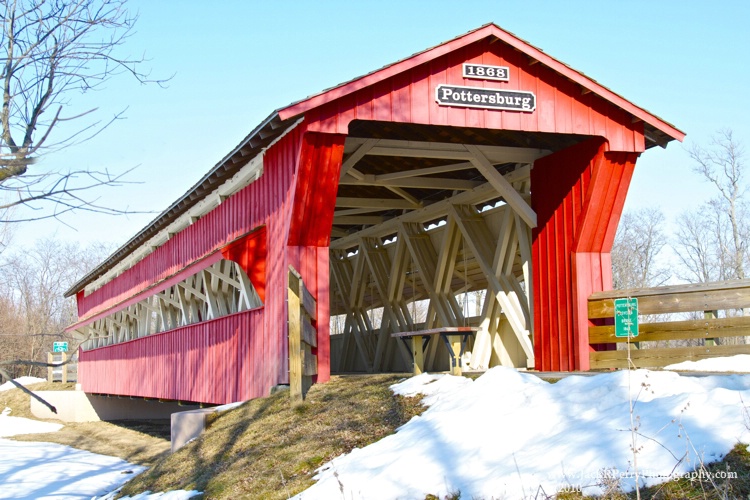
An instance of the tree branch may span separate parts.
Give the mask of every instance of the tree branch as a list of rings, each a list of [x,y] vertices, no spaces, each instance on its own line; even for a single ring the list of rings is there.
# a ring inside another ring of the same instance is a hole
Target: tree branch
[[[73,125],[95,110],[63,117],[70,104],[69,97],[103,86],[110,78],[125,73],[140,83],[156,83],[162,86],[167,80],[151,79],[149,73],[141,70],[145,57],[133,58],[120,53],[121,48],[133,33],[137,15],[130,15],[125,6],[125,0],[16,0],[4,3],[0,15],[3,19],[3,29],[0,33],[0,76],[2,88],[2,106],[0,110],[0,189],[18,192],[18,199],[4,204],[0,209],[47,200],[62,207],[44,218],[55,217],[72,210],[85,209],[108,213],[133,213],[126,210],[111,209],[97,205],[95,200],[83,199],[71,193],[81,191],[66,183],[75,179],[75,174],[58,174],[66,184],[64,190],[46,189],[31,190],[29,186],[39,186],[38,181],[23,182],[37,159],[52,152],[90,140],[122,116],[119,112],[111,120]],[[115,184],[111,179],[87,184],[83,189]],[[56,137],[58,129],[66,130],[62,138]]]
[[[35,399],[45,406],[52,412],[57,415],[57,410],[55,406],[52,405],[48,402],[36,394],[17,382],[2,368],[0,368],[0,373],[14,385],[25,393],[31,397]]]

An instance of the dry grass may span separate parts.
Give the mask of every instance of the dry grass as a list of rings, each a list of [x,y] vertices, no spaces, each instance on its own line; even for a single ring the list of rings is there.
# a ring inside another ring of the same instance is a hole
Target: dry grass
[[[150,465],[170,451],[170,427],[169,420],[161,421],[132,421],[110,422],[66,423],[60,431],[52,433],[19,435],[11,438],[15,440],[57,443],[100,454],[119,457],[130,462],[142,465]],[[11,407],[11,416],[35,418],[30,411],[30,396],[17,389],[0,392],[0,408]],[[44,382],[28,386],[32,391],[71,390],[75,389],[75,383],[60,384]],[[52,419],[46,421],[64,423]]]
[[[716,478],[711,480],[699,477],[692,479],[683,478],[670,481],[641,491],[641,498],[664,500],[703,499],[715,500],[750,498],[750,455],[745,444],[737,444],[721,461],[705,465],[705,472],[716,477],[718,473],[731,471],[737,473],[737,477],[730,479],[720,479]],[[629,498],[635,498],[635,494],[631,494]]]
[[[401,378],[394,375],[334,376],[330,383],[313,386],[304,404],[295,408],[290,405],[288,393],[284,392],[246,403],[236,410],[220,415],[203,436],[160,462],[154,467],[127,484],[121,493],[132,495],[148,490],[196,489],[204,492],[206,498],[247,498],[284,499],[309,487],[315,470],[325,462],[356,447],[362,447],[392,433],[396,428],[424,410],[418,399],[395,397],[388,387]]]

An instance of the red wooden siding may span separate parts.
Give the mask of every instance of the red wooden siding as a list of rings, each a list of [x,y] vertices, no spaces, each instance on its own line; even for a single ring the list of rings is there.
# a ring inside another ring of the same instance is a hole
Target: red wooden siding
[[[326,104],[353,94],[368,87],[379,88],[384,80],[406,73],[449,54],[458,53],[466,47],[478,43],[502,45],[508,49],[522,53],[529,65],[540,64],[559,75],[566,80],[579,85],[581,89],[570,95],[594,93],[631,115],[634,119],[646,122],[673,138],[681,141],[685,134],[668,123],[637,106],[571,67],[555,59],[540,49],[490,23],[447,42],[424,51],[326,91],[290,105],[278,111],[281,119],[302,115],[315,108],[323,108]],[[424,106],[412,105],[412,110],[425,110]],[[417,85],[411,88],[418,90]],[[399,112],[401,108],[394,108]]]
[[[266,307],[253,313],[253,347],[245,359],[256,367],[248,390],[239,392],[246,398],[265,394],[271,386],[288,381],[288,361],[286,331],[286,304],[287,270],[290,263],[299,269],[309,289],[318,301],[318,382],[330,379],[328,305],[329,295],[328,246],[345,136],[304,132],[299,126],[266,152],[263,175],[252,184],[240,191],[113,281],[84,298],[79,308],[90,317],[111,311],[113,307],[175,272],[219,248],[225,258],[238,262],[247,271]],[[161,383],[148,372],[141,373],[135,381],[121,382],[103,376],[92,367],[100,366],[103,371],[107,358],[117,367],[129,360],[128,370],[139,371],[141,361],[130,355],[134,348],[119,344],[83,353],[81,379],[86,381],[86,391],[211,402],[233,393],[224,391],[210,398],[201,388],[189,398],[179,391],[189,390],[168,384],[166,391],[177,396],[156,395],[153,391]],[[139,339],[140,353],[160,365],[158,378],[174,372],[170,381],[186,370],[197,370],[220,365],[224,355],[234,360],[233,348],[212,348],[198,361],[173,361],[185,346],[192,346],[189,336],[223,335],[220,330],[233,327],[219,319],[159,334],[160,341]],[[132,384],[145,388],[136,394]],[[88,363],[95,359],[99,365]],[[246,376],[240,369],[238,376]]]
[[[635,153],[606,153],[607,142],[601,138],[592,138],[580,144],[536,161],[532,170],[532,204],[538,216],[538,226],[533,232],[532,248],[534,272],[534,343],[537,368],[544,371],[588,369],[588,326],[586,299],[593,292],[611,288],[611,263],[610,252],[637,156]]]
[[[330,378],[329,269],[329,243],[341,164],[346,136],[329,134],[309,133],[304,136],[298,172],[298,177],[289,235],[288,262],[297,269],[311,294],[317,299],[317,348],[313,349],[318,361],[318,373],[314,381],[325,382]]]
[[[269,394],[265,383],[266,373],[274,369],[275,360],[266,354],[270,350],[264,332],[264,310],[261,308],[175,329],[170,331],[80,353],[79,364],[79,376],[84,392],[222,404],[259,397]]]
[[[224,247],[230,242],[260,226],[265,226],[267,234],[267,254],[275,257],[265,260],[266,290],[279,290],[285,293],[266,293],[264,308],[252,313],[262,319],[253,319],[253,340],[256,344],[249,361],[253,367],[246,369],[254,375],[251,383],[254,395],[259,387],[267,392],[270,387],[288,381],[288,360],[286,334],[286,298],[287,262],[285,256],[294,194],[295,171],[301,148],[304,127],[296,127],[265,153],[263,175],[253,183],[227,199],[223,203],[177,235],[122,275],[85,298],[83,309],[92,314],[122,300],[155,282],[162,280],[190,265],[193,261]],[[159,334],[159,338],[168,339],[194,333],[199,336],[210,330],[211,335],[220,335],[224,324],[220,319]],[[151,358],[157,363],[179,354],[180,345],[165,340],[157,344],[148,344]],[[213,349],[205,353],[210,359],[196,358],[193,368],[197,369],[203,366],[220,366],[224,355],[232,351]],[[115,376],[101,377],[97,374],[96,388],[93,392],[118,394],[120,389]],[[168,370],[165,366],[158,376],[155,370],[139,373],[143,387],[156,388]],[[95,350],[104,370],[108,357],[117,362],[119,344]],[[81,376],[82,381],[95,373],[84,369]],[[211,399],[191,399],[206,402],[215,401]],[[175,337],[170,335],[177,330],[181,332]],[[131,356],[130,362],[139,363]],[[143,392],[147,397],[157,397]]]
[[[305,118],[309,130],[346,135],[350,123],[353,119],[466,127],[603,136],[608,139],[610,150],[640,152],[644,150],[643,122],[633,122],[632,115],[592,92],[582,94],[580,86],[543,64],[532,64],[526,55],[503,43],[492,43],[491,39],[486,38],[455,51],[424,63],[371,86],[346,95],[307,112]],[[537,99],[536,109],[533,113],[439,106],[435,98],[435,88],[440,84],[448,84],[501,89],[533,91]],[[508,66],[510,70],[510,82],[503,82],[465,79],[462,74],[463,62]]]

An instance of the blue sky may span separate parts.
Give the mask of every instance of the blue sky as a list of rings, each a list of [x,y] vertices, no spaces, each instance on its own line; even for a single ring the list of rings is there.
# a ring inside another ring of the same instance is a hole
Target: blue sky
[[[181,0],[137,0],[128,5],[141,14],[134,34],[125,49],[132,55],[146,54],[154,77],[174,76],[166,89],[140,85],[126,78],[113,79],[104,90],[82,97],[73,103],[79,110],[94,106],[103,120],[126,107],[126,117],[89,142],[45,159],[37,168],[106,168],[115,172],[138,166],[129,177],[137,183],[101,192],[103,202],[122,208],[159,213],[187,190],[273,110],[457,36],[492,21],[688,133],[685,144],[706,144],[714,131],[728,126],[745,145],[750,141],[748,82],[750,78],[750,29],[750,2],[736,1],[442,1],[213,1]],[[705,200],[711,192],[693,172],[683,145],[673,142],[665,151],[655,147],[640,157],[625,209],[659,205],[669,218]],[[71,240],[124,243],[157,214],[112,217],[82,214],[65,219],[75,230],[56,222],[29,223],[18,227],[14,243],[25,246],[44,233]]]

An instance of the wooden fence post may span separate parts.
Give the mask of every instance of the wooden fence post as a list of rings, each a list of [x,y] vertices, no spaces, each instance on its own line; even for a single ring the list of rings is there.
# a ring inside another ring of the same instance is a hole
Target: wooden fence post
[[[62,364],[61,369],[61,382],[63,383],[67,383],[68,367],[70,365]],[[67,359],[67,355],[65,352],[61,352],[61,363],[65,363]]]
[[[52,364],[54,359],[53,354],[54,353],[48,352],[47,361],[48,365],[47,372],[47,376],[48,382],[54,382],[54,376]]]
[[[312,322],[316,320],[317,305],[315,300],[305,287],[302,279],[298,272],[291,266],[289,266],[288,281],[288,325],[290,396],[293,403],[298,404],[303,401],[312,384],[312,376],[317,374],[317,356],[312,354],[312,348],[317,346],[317,331]]]
[[[712,310],[704,311],[704,319],[714,319],[718,317],[718,311]],[[715,346],[717,342],[717,338],[706,338],[704,342],[704,346]],[[705,332],[708,334],[708,331]]]

